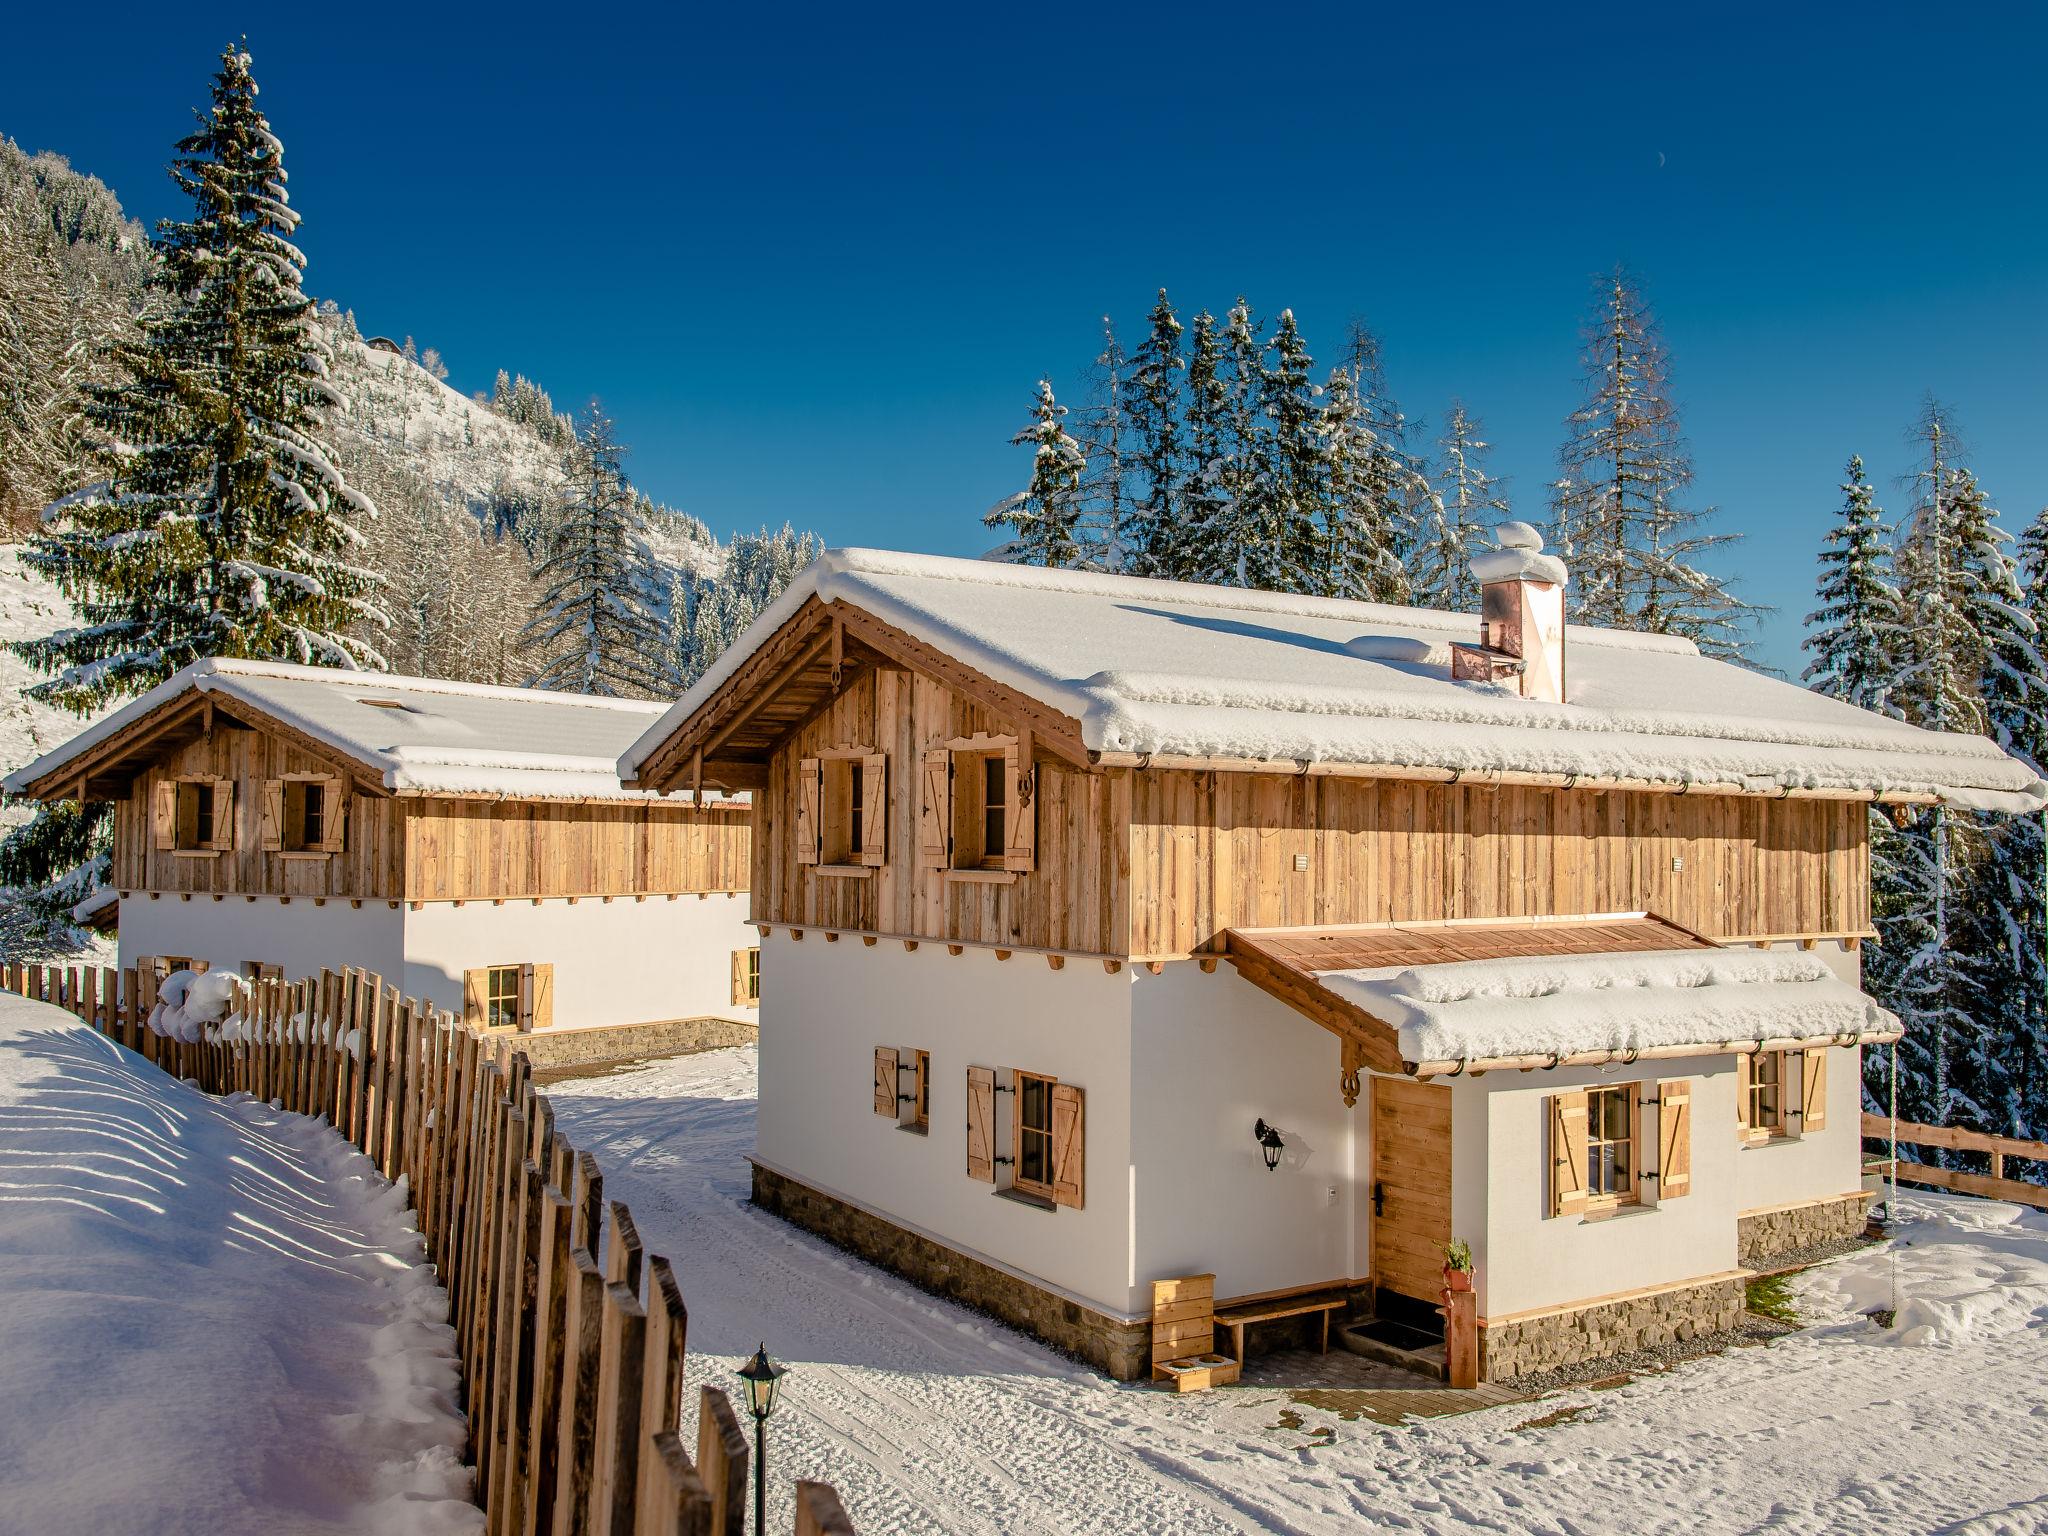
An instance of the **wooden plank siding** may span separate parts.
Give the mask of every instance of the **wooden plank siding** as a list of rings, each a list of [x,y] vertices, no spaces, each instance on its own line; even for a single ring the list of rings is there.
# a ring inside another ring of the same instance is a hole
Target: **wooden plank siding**
[[[1869,929],[1867,807],[1858,802],[1670,795],[1516,787],[1468,787],[1374,780],[1130,769],[1131,955],[1146,959],[1221,949],[1224,929],[1649,911],[1717,939],[1801,935],[1861,935]]]
[[[955,690],[905,668],[864,669],[838,694],[776,746],[768,762],[767,787],[756,794],[758,835],[754,847],[754,917],[759,922],[1117,956],[1127,952],[1129,774],[1081,772],[1041,752],[1036,758],[1037,867],[1011,881],[960,880],[921,866],[917,843],[921,753],[957,736],[1013,734],[1015,725]],[[864,746],[888,757],[886,852],[884,863],[857,876],[824,873],[795,859],[798,761],[825,749]]]
[[[335,762],[316,758],[264,732],[219,724],[213,732],[173,750],[135,777],[115,805],[114,852],[110,882],[116,889],[182,893],[385,899],[400,898],[405,851],[404,808],[397,800],[351,793],[344,851],[328,856],[290,856],[261,849],[262,782],[291,773],[336,774]],[[206,775],[235,782],[233,848],[216,854],[198,855],[155,849],[150,804],[156,783],[189,775]]]
[[[709,804],[701,808],[683,803],[500,801],[431,798],[405,800],[405,898],[411,900],[521,899],[537,896],[606,896],[743,891],[747,889],[752,823],[747,806]]]

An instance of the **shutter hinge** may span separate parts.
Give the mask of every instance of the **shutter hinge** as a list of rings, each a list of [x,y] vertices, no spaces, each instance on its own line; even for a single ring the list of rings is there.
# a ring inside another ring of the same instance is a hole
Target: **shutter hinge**
[[[993,1092],[997,1094],[1009,1093],[1014,1095],[1017,1091],[1014,1085],[1005,1085],[998,1083],[993,1088]]]
[[[999,1166],[1014,1166],[1015,1159],[1008,1156],[996,1155],[992,1160],[992,1164]]]
[[[1656,1181],[1659,1177],[1655,1170],[1639,1172],[1637,1175],[1638,1180],[1645,1180]]]

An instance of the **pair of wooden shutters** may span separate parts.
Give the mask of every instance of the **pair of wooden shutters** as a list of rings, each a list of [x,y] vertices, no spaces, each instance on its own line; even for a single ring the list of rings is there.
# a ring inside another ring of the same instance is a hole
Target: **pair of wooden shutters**
[[[886,863],[887,755],[882,753],[863,753],[845,759],[861,763],[860,816],[860,847],[846,849],[846,861],[868,867],[878,867]],[[812,757],[799,760],[796,815],[796,856],[798,864],[819,865],[826,838],[825,758]]]
[[[553,967],[551,963],[528,963],[519,966],[516,1018],[517,1028],[523,1033],[552,1026]],[[488,1021],[489,978],[492,970],[501,970],[505,967],[485,967],[464,970],[464,1022],[475,1028],[486,1028]]]
[[[234,781],[222,778],[189,776],[177,779],[158,780],[153,787],[152,810],[153,843],[157,850],[229,851],[234,847]],[[187,786],[211,788],[211,814],[205,826],[198,824],[199,795],[183,793]]]
[[[267,780],[262,783],[260,835],[262,850],[272,852],[281,851],[338,853],[345,846],[347,796],[345,781],[337,777],[303,775]],[[319,788],[321,808],[318,839],[299,847],[296,836],[293,847],[286,849],[286,834],[296,816],[302,825],[305,811],[302,797],[313,787]]]
[[[1054,1203],[1082,1210],[1085,1196],[1085,1093],[1074,1085],[1053,1082],[1051,1090],[1052,1196]],[[996,1070],[977,1066],[967,1071],[967,1173],[970,1178],[991,1183],[995,1182]],[[1019,1140],[1018,1124],[1013,1114],[1010,1160],[1014,1170]]]
[[[1630,1151],[1640,1169],[1651,1150],[1646,1133],[1653,1122],[1646,1111],[1655,1108],[1656,1195],[1658,1202],[1690,1195],[1691,1079],[1669,1079],[1630,1088],[1637,1094]],[[1552,1217],[1584,1214],[1589,1207],[1589,1092],[1581,1088],[1548,1097],[1550,1162],[1549,1171],[1549,1213]],[[1654,1085],[1654,1097],[1641,1097],[1641,1090]]]
[[[1035,867],[1036,777],[1030,770],[1028,744],[1012,738],[991,738],[988,747],[934,747],[923,754],[920,777],[919,854],[921,867],[944,870],[955,865],[955,793],[958,772],[978,770],[982,758],[1000,752],[1003,760],[1005,846],[1001,855],[1001,867],[1006,871],[1029,872]]]
[[[1783,1094],[1790,1087],[1783,1080],[1785,1066],[1797,1055],[1801,1060],[1799,1128],[1801,1134],[1826,1129],[1827,1069],[1827,1047],[1781,1052],[1779,1092]],[[1752,1090],[1755,1054],[1746,1052],[1737,1054],[1737,1095],[1738,1137],[1745,1142],[1750,1141],[1759,1129],[1751,1125]]]

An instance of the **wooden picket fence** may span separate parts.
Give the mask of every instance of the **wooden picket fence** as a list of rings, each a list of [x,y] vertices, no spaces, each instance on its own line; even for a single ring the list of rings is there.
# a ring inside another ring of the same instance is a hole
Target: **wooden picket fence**
[[[1900,1156],[1897,1168],[1898,1182],[1933,1186],[1987,1198],[2004,1200],[2048,1210],[2048,1186],[2006,1176],[2008,1157],[2048,1165],[2048,1142],[1999,1136],[1971,1130],[1902,1121],[1896,1126],[1900,1146],[1983,1153],[1988,1159],[1988,1174],[1931,1165]],[[1867,1152],[1875,1145],[1882,1151],[1889,1150],[1891,1123],[1886,1116],[1863,1112],[1861,1126]],[[1889,1173],[1888,1157],[1866,1157],[1865,1172]]]
[[[744,1536],[748,1498],[749,1444],[724,1392],[701,1388],[694,1445],[682,1437],[681,1398],[687,1312],[669,1260],[644,1252],[628,1208],[603,1198],[600,1166],[555,1129],[553,1107],[534,1087],[525,1055],[362,971],[324,971],[316,979],[250,981],[240,1038],[207,1042],[172,1041],[146,1028],[159,989],[155,967],[145,959],[129,970],[0,966],[4,989],[58,1005],[178,1078],[216,1095],[239,1091],[327,1121],[393,1181],[404,1177],[426,1249],[448,1294],[458,1344],[477,1494],[494,1536]],[[853,1527],[829,1484],[796,1483],[797,1536],[852,1536]]]

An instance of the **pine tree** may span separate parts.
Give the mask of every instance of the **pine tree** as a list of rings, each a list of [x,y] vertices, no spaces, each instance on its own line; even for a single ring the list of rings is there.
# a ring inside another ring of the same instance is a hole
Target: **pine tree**
[[[258,107],[248,53],[227,49],[200,130],[180,142],[173,178],[195,203],[193,218],[164,226],[154,242],[161,260],[139,339],[120,353],[129,380],[95,393],[89,419],[105,443],[106,485],[71,505],[69,525],[36,537],[24,559],[72,599],[85,623],[14,648],[50,677],[30,690],[38,697],[82,712],[112,697],[141,692],[200,657],[221,655],[376,668],[384,662],[360,634],[375,615],[372,575],[356,563],[354,518],[375,515],[370,503],[346,484],[323,440],[337,396],[330,385],[327,338],[300,286],[305,259],[291,241],[298,219],[288,206],[281,146]]]
[[[1322,532],[1329,476],[1318,393],[1311,379],[1312,360],[1291,310],[1281,310],[1270,339],[1261,382],[1264,451],[1259,464],[1258,500],[1267,529],[1259,580],[1250,583],[1269,590],[1301,592],[1322,591],[1327,581],[1324,557],[1327,544]]]
[[[1889,540],[1881,509],[1877,507],[1859,455],[1849,461],[1840,521],[1828,534],[1820,560],[1819,607],[1805,619],[1809,633],[1802,645],[1813,657],[1802,679],[1823,694],[1879,713],[1897,713],[1890,700],[1900,631],[1901,606],[1898,592],[1888,580]]]
[[[1230,504],[1228,452],[1228,392],[1223,381],[1221,347],[1214,317],[1206,310],[1197,314],[1191,325],[1187,377],[1186,435],[1188,446],[1188,471],[1182,486],[1180,523],[1159,559],[1157,574],[1187,581],[1224,582],[1235,573],[1234,559],[1227,543],[1226,517]]]
[[[1407,603],[1413,600],[1412,573],[1421,562],[1420,550],[1444,538],[1445,511],[1425,467],[1407,446],[1412,428],[1391,392],[1378,339],[1362,321],[1353,319],[1344,358],[1355,382],[1363,431],[1370,435],[1371,447],[1353,518],[1376,525],[1394,557],[1372,585],[1357,595],[1376,602]]]
[[[1110,317],[1102,317],[1104,345],[1094,364],[1091,401],[1080,419],[1079,445],[1084,463],[1079,493],[1083,513],[1079,533],[1080,556],[1075,563],[1103,570],[1123,569],[1131,514],[1128,490],[1132,466],[1127,446],[1129,420],[1126,403],[1128,360],[1116,336]]]
[[[1128,567],[1137,574],[1184,580],[1191,568],[1185,550],[1184,444],[1181,426],[1181,375],[1187,367],[1181,348],[1183,329],[1163,287],[1151,312],[1149,333],[1132,358],[1129,419],[1142,491],[1133,503],[1126,547]]]
[[[1441,454],[1437,503],[1443,510],[1430,537],[1419,545],[1411,578],[1413,598],[1420,605],[1461,613],[1477,613],[1480,596],[1469,569],[1471,556],[1481,548],[1489,527],[1510,515],[1510,504],[1498,480],[1484,468],[1491,445],[1480,435],[1483,427],[1460,400],[1452,400],[1438,445]]]
[[[526,628],[527,639],[550,657],[528,681],[529,686],[617,696],[649,696],[658,689],[660,633],[641,599],[641,575],[648,562],[645,521],[623,471],[623,449],[599,402],[591,400],[566,464],[563,491],[556,510],[548,553],[534,571],[544,588],[541,609]]]
[[[1216,517],[1204,537],[1212,544],[1211,579],[1236,586],[1266,588],[1280,579],[1282,557],[1277,519],[1267,496],[1275,478],[1269,467],[1270,447],[1267,421],[1263,409],[1267,393],[1262,346],[1247,302],[1241,296],[1226,315],[1221,340],[1221,443],[1215,466]]]
[[[1324,552],[1320,582],[1307,589],[1327,596],[1365,598],[1399,588],[1402,584],[1397,553],[1374,490],[1378,476],[1380,440],[1367,418],[1354,375],[1347,366],[1333,370],[1325,383],[1320,429],[1325,470],[1321,533]]]
[[[1601,280],[1595,313],[1587,328],[1583,358],[1586,401],[1570,415],[1551,501],[1559,551],[1572,570],[1572,616],[1583,622],[1690,637],[1710,656],[1740,657],[1756,611],[1695,562],[1741,537],[1708,531],[1711,512],[1691,512],[1683,504],[1694,474],[1670,389],[1668,353],[1643,295],[1619,268]]]
[[[1057,402],[1049,379],[1040,379],[1028,424],[1011,438],[1012,445],[1029,445],[1034,449],[1032,474],[1027,489],[997,505],[983,519],[988,526],[1013,529],[1015,557],[1023,563],[1054,567],[1070,567],[1079,564],[1082,557],[1080,488],[1086,465],[1081,448],[1062,426],[1068,409]]]

